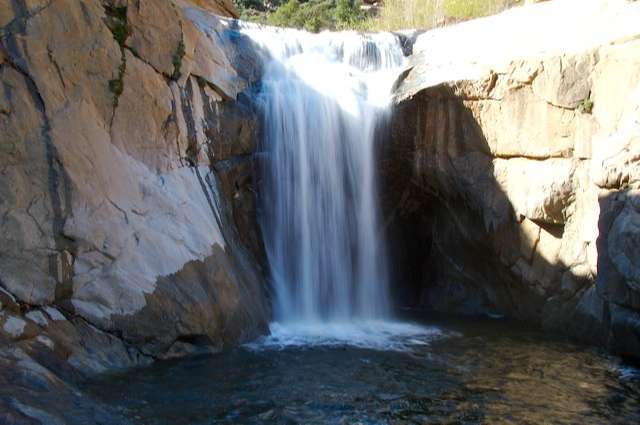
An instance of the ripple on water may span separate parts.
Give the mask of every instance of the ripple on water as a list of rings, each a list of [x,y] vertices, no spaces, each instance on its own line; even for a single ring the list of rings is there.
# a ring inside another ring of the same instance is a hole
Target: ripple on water
[[[481,319],[423,320],[415,319],[412,323],[390,322],[364,322],[348,325],[334,323],[330,326],[272,324],[270,335],[248,346],[213,355],[159,363],[150,367],[102,377],[85,385],[86,392],[137,423],[153,425],[268,424],[436,424],[449,423],[477,425],[490,423],[621,424],[640,423],[640,373],[635,365],[592,348],[546,334],[519,323]]]

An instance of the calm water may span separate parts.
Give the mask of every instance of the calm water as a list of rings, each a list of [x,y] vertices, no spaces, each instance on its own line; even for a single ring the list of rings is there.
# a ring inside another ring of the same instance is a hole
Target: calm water
[[[640,371],[618,359],[591,348],[547,336],[518,324],[488,320],[446,320],[433,318],[421,323],[424,333],[408,332],[404,346],[397,341],[383,349],[359,348],[343,344],[344,339],[302,339],[285,346],[291,339],[282,335],[214,356],[161,363],[149,368],[103,378],[89,384],[87,390],[97,398],[117,408],[137,423],[152,424],[237,424],[241,423],[314,424],[428,424],[435,423],[478,424],[482,423],[625,424],[640,423]]]

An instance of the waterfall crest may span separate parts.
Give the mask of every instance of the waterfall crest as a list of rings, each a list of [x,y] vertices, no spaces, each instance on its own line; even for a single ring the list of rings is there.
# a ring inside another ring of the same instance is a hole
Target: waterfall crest
[[[404,59],[398,38],[391,34],[358,34],[354,32],[311,34],[300,30],[248,27],[242,31],[265,51],[265,55],[260,102],[264,120],[262,148],[266,158],[261,169],[261,226],[275,292],[274,315],[278,323],[324,323],[387,318],[389,312],[387,262],[380,221],[374,162],[374,147],[376,131],[385,118],[392,85]]]

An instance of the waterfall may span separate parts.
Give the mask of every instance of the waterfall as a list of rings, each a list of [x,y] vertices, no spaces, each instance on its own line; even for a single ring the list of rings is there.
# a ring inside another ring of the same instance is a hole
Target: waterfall
[[[353,32],[311,34],[300,30],[248,26],[242,30],[265,52],[259,104],[264,118],[262,148],[264,155],[260,178],[261,226],[275,292],[274,316],[278,323],[336,323],[387,318],[389,314],[387,258],[380,217],[374,160],[376,133],[387,115],[390,90],[404,59],[398,38],[391,34],[360,34]]]

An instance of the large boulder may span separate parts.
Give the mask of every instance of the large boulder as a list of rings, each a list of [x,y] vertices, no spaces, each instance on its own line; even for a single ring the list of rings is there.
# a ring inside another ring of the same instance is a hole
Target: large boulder
[[[248,98],[255,75],[242,69],[257,62],[249,45],[229,34],[229,24],[215,14],[237,16],[231,1],[111,0],[4,1],[0,2],[0,315],[1,371],[0,410],[11,409],[2,419],[49,418],[51,423],[84,422],[96,406],[76,412],[54,409],[45,415],[42,408],[53,400],[30,396],[27,390],[32,383],[68,395],[69,403],[83,402],[72,384],[96,373],[147,364],[153,359],[219,351],[264,333],[269,316],[261,241],[255,220],[253,156],[259,120]],[[32,381],[19,381],[20,368],[34,368],[38,365]],[[16,380],[4,371],[15,368]]]

